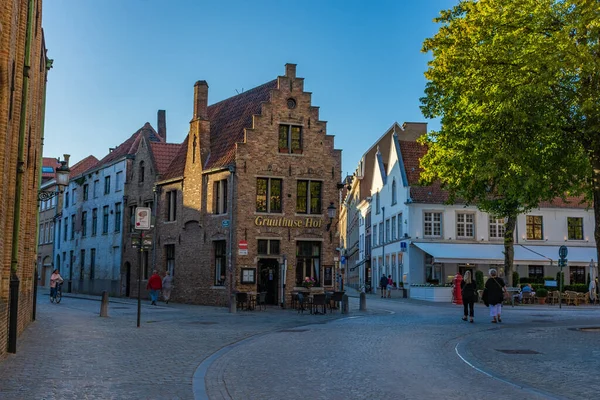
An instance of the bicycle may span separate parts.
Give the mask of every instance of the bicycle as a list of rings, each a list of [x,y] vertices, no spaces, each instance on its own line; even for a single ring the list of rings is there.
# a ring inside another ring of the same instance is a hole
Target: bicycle
[[[53,293],[52,294],[52,289],[51,292],[50,299],[52,303],[56,302],[57,304],[60,303],[60,302],[62,298],[62,283],[57,283],[55,289]]]

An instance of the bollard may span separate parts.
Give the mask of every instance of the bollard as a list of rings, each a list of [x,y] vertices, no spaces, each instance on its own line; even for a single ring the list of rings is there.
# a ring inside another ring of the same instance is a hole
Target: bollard
[[[236,310],[237,305],[236,300],[236,295],[234,292],[230,297],[230,305],[229,312],[232,313],[236,313],[237,309]]]
[[[348,296],[345,294],[344,293],[342,300],[342,309],[341,313],[344,314],[348,314],[349,312]]]
[[[361,311],[365,311],[367,310],[366,305],[366,294],[363,292],[361,292],[360,295],[360,306],[359,310]]]
[[[102,294],[101,306],[100,311],[100,316],[103,317],[108,317],[108,307],[109,299],[107,291],[103,291]]]

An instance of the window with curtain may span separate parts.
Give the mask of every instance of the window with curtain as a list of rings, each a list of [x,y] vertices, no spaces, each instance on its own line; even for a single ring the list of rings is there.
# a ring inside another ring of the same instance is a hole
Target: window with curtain
[[[300,286],[306,277],[311,277],[316,281],[315,286],[321,286],[320,275],[320,264],[321,242],[305,241],[296,241],[296,285]]]

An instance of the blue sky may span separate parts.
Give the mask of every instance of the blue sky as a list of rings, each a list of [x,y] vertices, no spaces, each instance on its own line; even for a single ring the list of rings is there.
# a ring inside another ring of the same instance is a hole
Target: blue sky
[[[343,175],[353,172],[361,156],[393,123],[425,121],[419,108],[426,81],[423,75],[429,55],[420,52],[423,40],[435,34],[438,28],[432,21],[439,13],[455,4],[456,0],[339,1],[307,0],[298,2],[283,0],[234,1],[94,0],[53,0],[44,2],[43,19],[48,56],[55,61],[48,78],[46,123],[44,156],[55,157],[70,153],[74,163],[91,154],[100,159],[148,121],[156,128],[156,111],[166,109],[168,142],[181,142],[187,134],[192,113],[193,85],[199,79],[209,83],[209,105],[283,75],[285,63],[297,63],[297,76],[305,78],[305,90],[313,93],[313,105],[320,106],[320,118],[328,122],[328,133],[335,135],[335,147],[343,149]],[[439,121],[428,121],[430,130],[439,128]]]

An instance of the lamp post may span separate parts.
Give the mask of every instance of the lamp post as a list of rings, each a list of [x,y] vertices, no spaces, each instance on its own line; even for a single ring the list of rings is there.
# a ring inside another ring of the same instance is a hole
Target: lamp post
[[[69,184],[69,180],[70,170],[68,166],[68,163],[70,155],[64,153],[64,160],[60,162],[60,158],[57,158],[57,160],[61,165],[56,169],[55,174],[56,186],[56,190],[52,191],[38,191],[38,201],[45,201],[50,199],[62,193],[61,189]],[[58,210],[58,203],[57,208]]]
[[[336,214],[336,208],[333,202],[330,202],[330,204],[327,208],[327,214],[329,218],[329,221],[326,227],[326,231],[330,231],[331,226],[334,218],[335,218]]]

